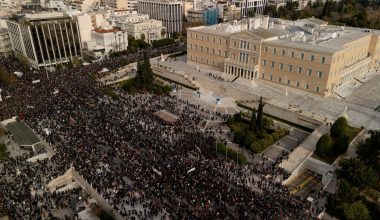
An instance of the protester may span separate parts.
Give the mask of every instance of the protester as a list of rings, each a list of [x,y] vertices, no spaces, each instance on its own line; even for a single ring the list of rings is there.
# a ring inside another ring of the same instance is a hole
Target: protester
[[[1,59],[0,64],[10,73],[21,70],[24,74],[14,85],[0,84],[4,99],[0,104],[0,120],[18,116],[38,134],[51,144],[56,152],[52,159],[29,163],[25,161],[33,154],[27,154],[5,161],[0,171],[0,214],[6,214],[12,219],[41,219],[41,216],[51,216],[51,210],[69,207],[69,193],[49,193],[45,186],[53,179],[63,174],[72,166],[125,218],[150,219],[156,216],[174,219],[298,219],[306,217],[303,204],[289,194],[287,187],[282,186],[277,179],[285,174],[275,165],[266,168],[262,163],[252,163],[243,166],[226,161],[215,153],[213,131],[202,132],[198,126],[207,114],[197,106],[189,105],[184,101],[168,96],[160,96],[148,93],[133,95],[114,87],[119,99],[112,99],[104,95],[102,85],[90,77],[105,67],[112,71],[137,59],[141,54],[132,56],[125,55],[81,68],[59,69],[52,73],[24,70],[11,60]],[[178,121],[172,126],[152,114],[163,109],[179,116]],[[157,50],[149,50],[150,55],[154,56],[163,51]],[[48,136],[43,131],[46,127],[52,132]],[[214,118],[227,118],[219,114],[214,114]],[[71,194],[79,194],[81,190],[73,190]],[[39,78],[40,83],[31,83]],[[138,210],[138,205],[144,208]]]

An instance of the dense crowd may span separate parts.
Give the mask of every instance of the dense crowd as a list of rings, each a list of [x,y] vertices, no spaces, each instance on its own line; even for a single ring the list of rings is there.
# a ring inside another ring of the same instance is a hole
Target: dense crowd
[[[138,59],[139,54],[132,56],[125,55],[81,68],[64,69],[58,70],[48,75],[44,72],[23,70],[24,75],[17,80],[16,85],[10,86],[0,82],[3,100],[0,104],[0,119],[4,120],[13,116],[18,116],[57,151],[51,159],[30,163],[26,162],[27,155],[11,159],[0,166],[0,214],[7,214],[12,219],[41,219],[41,216],[51,216],[50,210],[69,206],[66,194],[49,194],[46,190],[46,185],[53,179],[65,173],[71,166],[103,196],[114,209],[126,218],[150,219],[155,217],[178,219],[220,219],[299,219],[305,216],[305,207],[290,196],[287,188],[278,183],[275,179],[278,172],[276,167],[264,168],[257,164],[251,164],[243,167],[226,161],[215,154],[213,131],[202,132],[198,126],[207,113],[187,105],[186,101],[179,100],[174,97],[149,94],[132,95],[118,89],[114,88],[120,98],[116,100],[104,95],[102,85],[89,76],[105,67],[111,70]],[[179,120],[172,126],[152,114],[163,109],[179,116]],[[4,59],[0,63],[9,72],[20,71],[20,67],[14,62]],[[150,56],[160,55],[162,51],[151,50]],[[52,132],[48,135],[43,132],[46,127]],[[269,172],[274,178],[265,178]],[[31,83],[39,78],[40,83]],[[212,117],[222,117],[216,114]]]

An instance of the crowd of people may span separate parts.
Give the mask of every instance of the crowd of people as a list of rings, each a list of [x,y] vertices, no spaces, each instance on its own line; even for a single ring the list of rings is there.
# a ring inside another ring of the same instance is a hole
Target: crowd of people
[[[0,120],[17,116],[50,144],[56,152],[52,158],[32,163],[26,162],[27,155],[13,158],[3,163],[0,167],[0,214],[6,214],[12,219],[41,219],[41,216],[51,216],[51,210],[68,206],[67,199],[60,199],[60,194],[49,195],[46,186],[50,181],[66,172],[72,166],[126,220],[132,216],[142,219],[150,219],[154,217],[176,219],[277,219],[281,218],[300,219],[306,217],[305,207],[290,195],[287,188],[276,182],[276,178],[267,179],[263,177],[269,173],[275,174],[279,172],[275,166],[265,169],[253,164],[249,168],[226,161],[215,153],[213,132],[209,131],[202,132],[198,126],[207,113],[198,108],[190,107],[185,101],[169,96],[160,96],[148,93],[144,94],[129,94],[118,88],[113,88],[120,98],[114,100],[104,94],[102,85],[90,76],[105,67],[112,70],[136,60],[142,53],[134,56],[126,55],[110,59],[84,67],[76,67],[69,69],[60,69],[47,75],[44,71],[31,71],[23,69],[14,61],[2,58],[0,65],[10,73],[21,70],[24,74],[12,86],[0,81],[3,99],[0,105]],[[163,109],[179,116],[178,120],[173,126],[152,114]],[[154,49],[148,51],[151,57],[176,49],[171,48],[164,52]],[[252,188],[252,185],[261,189],[261,192]],[[137,212],[133,207],[143,207]],[[43,131],[48,128],[50,135]],[[31,82],[40,79],[39,83]]]

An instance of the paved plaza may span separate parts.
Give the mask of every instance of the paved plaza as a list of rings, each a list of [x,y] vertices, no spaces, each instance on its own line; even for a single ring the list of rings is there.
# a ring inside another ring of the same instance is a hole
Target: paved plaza
[[[300,111],[304,114],[312,116],[321,120],[327,119],[333,121],[342,114],[347,106],[348,121],[352,125],[358,127],[362,126],[368,129],[380,129],[380,112],[376,110],[380,104],[380,73],[372,72],[368,73],[365,80],[353,87],[351,92],[345,92],[346,99],[337,98],[336,96],[324,97],[316,95],[303,91],[275,83],[259,80],[254,82],[250,82],[243,80],[237,80],[231,84],[230,80],[231,76],[226,75],[220,71],[205,69],[200,66],[198,71],[196,65],[186,63],[186,57],[180,57],[177,62],[173,60],[164,62],[159,61],[160,65],[167,66],[173,69],[176,74],[190,75],[194,77],[196,82],[200,84],[212,84],[221,86],[227,90],[232,87],[241,91],[240,100],[245,100],[256,99],[260,96],[265,97],[269,103],[288,109],[290,106],[293,110]],[[224,80],[217,79],[211,76],[210,73],[220,75]]]

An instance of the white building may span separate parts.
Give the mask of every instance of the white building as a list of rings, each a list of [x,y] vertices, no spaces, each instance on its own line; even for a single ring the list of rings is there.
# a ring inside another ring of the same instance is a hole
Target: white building
[[[151,43],[155,40],[159,40],[165,37],[162,33],[166,33],[165,26],[164,28],[161,21],[153,19],[146,19],[148,20],[144,20],[135,22],[131,22],[123,24],[122,29],[127,31],[128,34],[131,35],[137,39],[141,39],[143,35],[143,37],[146,42]]]
[[[248,16],[250,11],[254,11],[255,14],[263,14],[267,1],[268,0],[231,0],[232,4],[233,4],[241,9],[241,12],[242,16]],[[246,5],[247,3],[247,7]]]
[[[167,34],[171,35],[175,33],[182,33],[183,11],[183,3],[179,1],[161,0],[140,0],[138,3],[138,13],[144,14],[148,14],[150,18],[162,21],[167,31]]]
[[[128,36],[127,32],[123,31],[119,31],[113,28],[96,28],[91,34],[91,41],[85,43],[85,47],[86,47],[88,51],[103,51],[104,55],[108,55],[111,52],[116,52],[126,50],[128,45]]]
[[[108,25],[118,27],[122,30],[127,31],[128,35],[131,35],[137,39],[141,39],[142,34],[146,42],[150,43],[154,40],[158,40],[164,37],[161,33],[166,32],[165,28],[160,20],[150,19],[148,14],[139,14],[136,12],[132,12],[121,15],[117,13],[113,13],[108,20]]]

